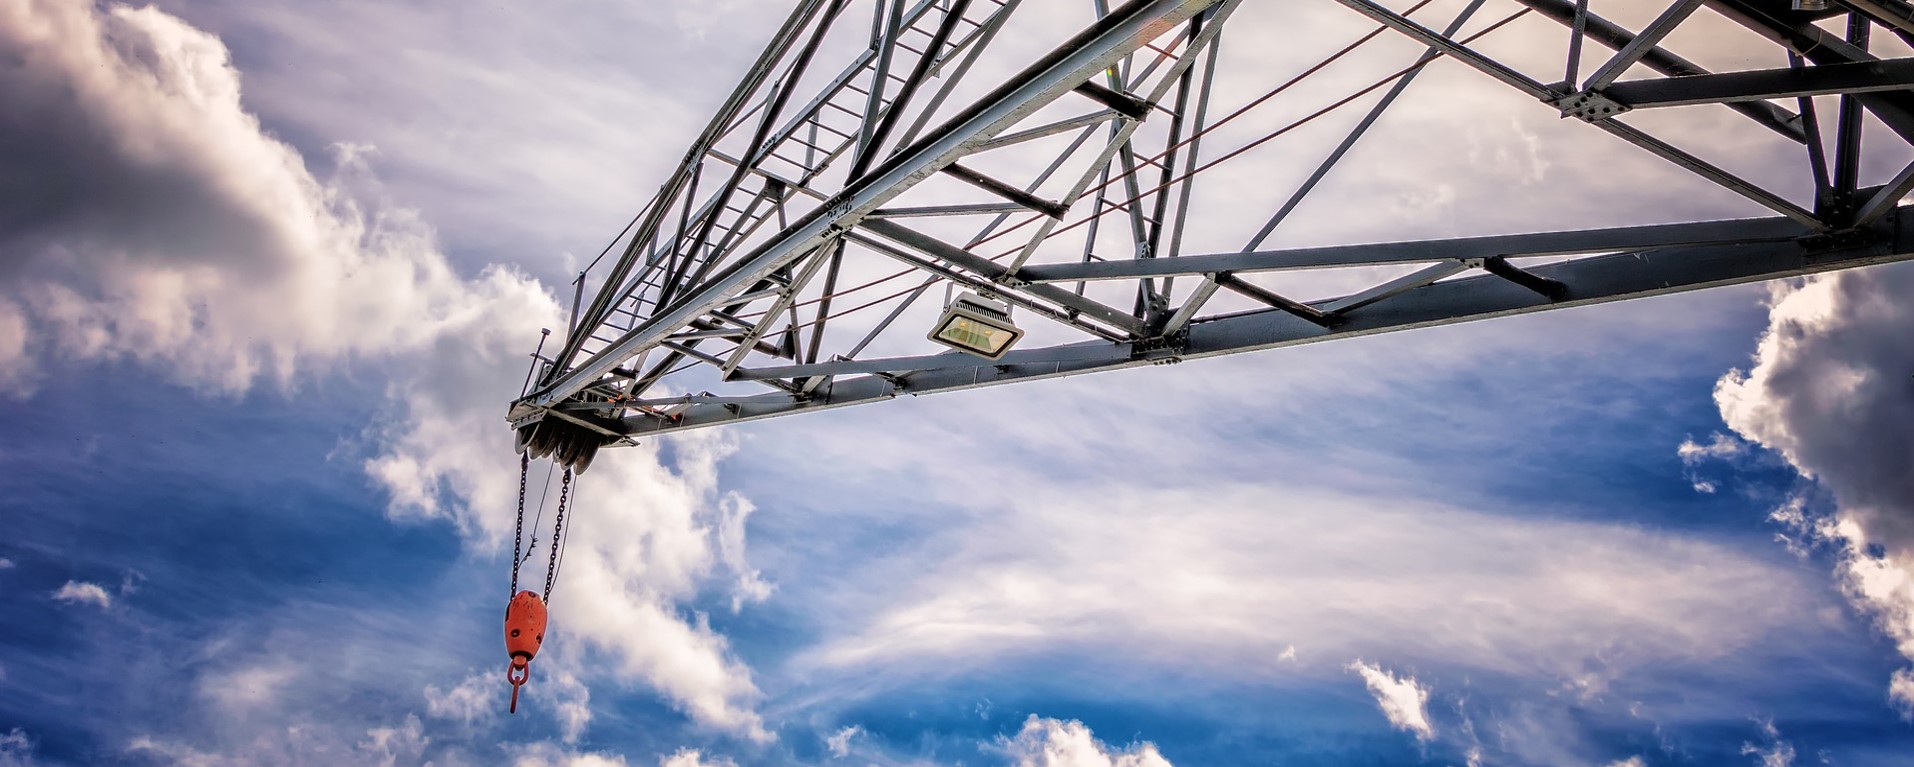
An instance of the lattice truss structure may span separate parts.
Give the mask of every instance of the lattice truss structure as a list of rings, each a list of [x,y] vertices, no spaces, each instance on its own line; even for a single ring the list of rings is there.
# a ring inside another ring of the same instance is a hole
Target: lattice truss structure
[[[1338,0],[800,0],[651,202],[580,279],[571,328],[542,348],[509,419],[536,451],[576,457],[644,435],[968,388],[1199,358],[1888,262],[1914,256],[1900,201],[1914,186],[1914,164],[1878,184],[1863,185],[1863,145],[1898,168],[1914,138],[1914,5],[1896,0]],[[1269,247],[1312,210],[1304,203],[1323,180],[1365,171],[1342,161],[1407,91],[1468,109],[1467,87],[1525,99],[1594,142],[1633,144],[1669,173],[1727,190],[1747,204],[1745,217],[1558,232],[1535,220],[1521,233],[1368,244]],[[1025,336],[998,359],[947,349],[926,338],[953,299],[967,293],[1002,306]],[[1285,136],[1327,114],[1347,133],[1308,153],[1282,149]],[[1708,151],[1764,143],[1783,147],[1737,173]],[[1708,130],[1671,136],[1655,114],[1686,109]],[[1322,25],[1301,64],[1294,45],[1273,53],[1267,40],[1295,40],[1297,24]],[[1732,47],[1734,68],[1706,68],[1680,49]],[[1417,75],[1448,69],[1441,92],[1411,89]]]

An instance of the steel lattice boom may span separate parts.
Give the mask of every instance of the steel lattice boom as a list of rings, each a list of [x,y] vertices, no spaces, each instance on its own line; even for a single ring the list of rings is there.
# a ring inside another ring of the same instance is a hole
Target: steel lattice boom
[[[1877,56],[1876,33],[1914,44],[1914,6],[1902,0],[1677,0],[1632,29],[1572,0],[1130,0],[1085,0],[1074,26],[1059,26],[1061,0],[801,0],[608,259],[579,276],[580,301],[562,344],[543,352],[509,419],[532,449],[583,464],[596,448],[652,434],[923,394],[1190,359],[1791,276],[1914,258],[1914,232],[1904,231],[1901,201],[1914,187],[1914,164],[1877,187],[1860,185],[1863,129],[1872,141],[1914,146],[1914,59]],[[1766,217],[1274,250],[1264,244],[1427,67],[1437,61],[1474,70],[1481,87],[1511,89],[1595,134],[1608,134],[1767,211]],[[1274,192],[1251,218],[1192,202],[1200,182],[1271,140],[1361,98],[1371,109],[1297,189]],[[1736,127],[1795,147],[1810,194],[1789,194],[1713,163],[1634,118],[1677,106],[1721,111]],[[1223,41],[1255,41],[1233,21],[1337,6],[1372,21],[1372,32],[1318,65],[1293,72],[1237,71]],[[1238,120],[1379,37],[1423,50],[1346,98],[1293,121]],[[943,349],[924,336],[959,291],[1002,304],[1026,336],[999,359]],[[1770,68],[1712,72],[1673,48],[1702,12],[1766,47]],[[1364,288],[1302,298],[1271,286],[1272,277],[1331,269],[1372,276]],[[1554,73],[1491,55],[1499,36],[1535,44],[1541,29],[1554,49]],[[1192,232],[1217,232],[1223,213],[1252,237],[1242,247],[1199,253]],[[1267,93],[1246,103],[1225,103],[1219,84],[1253,79]],[[1815,97],[1839,107],[1824,125]],[[1259,131],[1221,141],[1223,127]]]

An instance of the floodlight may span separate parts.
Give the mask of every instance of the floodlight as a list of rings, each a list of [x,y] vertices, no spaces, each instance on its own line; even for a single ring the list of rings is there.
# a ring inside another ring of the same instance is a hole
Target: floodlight
[[[993,360],[1000,359],[1024,333],[1010,320],[1008,307],[967,292],[957,297],[946,309],[928,336],[931,340],[967,353]]]

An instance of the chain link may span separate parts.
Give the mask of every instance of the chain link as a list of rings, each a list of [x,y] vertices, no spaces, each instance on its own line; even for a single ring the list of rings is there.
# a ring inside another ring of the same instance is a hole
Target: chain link
[[[524,511],[530,460],[528,452],[521,454],[521,474],[518,499],[511,581],[511,590],[509,597],[515,598],[517,594],[521,562],[523,558],[522,552]]]
[[[558,502],[553,535],[548,544],[550,551],[547,575],[544,590],[544,600],[549,603],[550,595],[556,576],[561,537],[562,535],[568,497],[573,476],[572,468],[567,466],[563,472],[561,484],[561,494]]]

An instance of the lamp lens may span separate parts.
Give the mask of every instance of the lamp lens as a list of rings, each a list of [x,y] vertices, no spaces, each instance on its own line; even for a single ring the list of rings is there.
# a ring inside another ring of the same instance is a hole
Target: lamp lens
[[[994,356],[1013,340],[1014,334],[1009,330],[984,324],[968,317],[958,316],[952,318],[938,334],[939,338],[953,344],[985,353]]]

